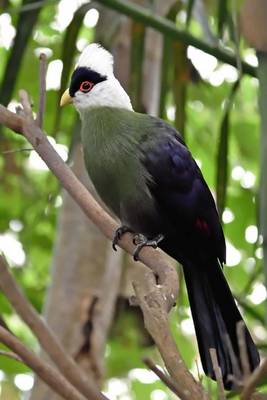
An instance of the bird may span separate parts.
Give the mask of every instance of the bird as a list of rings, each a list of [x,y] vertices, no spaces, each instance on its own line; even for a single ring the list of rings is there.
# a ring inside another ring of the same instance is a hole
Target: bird
[[[215,348],[225,389],[231,390],[236,385],[231,378],[236,372],[236,363],[243,372],[236,325],[243,320],[224,275],[223,267],[226,262],[226,250],[224,234],[220,222],[214,199],[201,171],[181,136],[176,129],[163,120],[156,117],[134,111],[129,96],[114,75],[112,54],[96,42],[86,46],[80,55],[71,77],[69,87],[61,97],[61,106],[72,103],[80,115],[81,123],[81,138],[86,168],[99,196],[110,210],[120,219],[121,225],[114,235],[113,245],[114,249],[122,235],[128,231],[135,234],[136,250],[134,256],[136,260],[143,246],[159,247],[182,265],[194,324],[200,357],[205,374],[216,380],[210,349]],[[259,353],[248,330],[244,323],[245,347],[249,362],[249,367],[252,372],[259,365]]]

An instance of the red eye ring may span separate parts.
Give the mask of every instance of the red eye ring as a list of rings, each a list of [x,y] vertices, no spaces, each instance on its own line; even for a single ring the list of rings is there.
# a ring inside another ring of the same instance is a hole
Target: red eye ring
[[[88,81],[85,81],[81,83],[79,90],[84,93],[87,93],[88,92],[93,88],[94,84],[92,82]]]

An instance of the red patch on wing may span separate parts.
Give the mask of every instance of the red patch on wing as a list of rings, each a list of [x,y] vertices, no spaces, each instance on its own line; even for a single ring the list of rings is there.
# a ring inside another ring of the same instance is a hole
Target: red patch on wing
[[[210,231],[208,223],[203,219],[201,218],[197,218],[196,223],[197,224],[195,224],[198,229],[206,233],[206,234],[210,234]]]

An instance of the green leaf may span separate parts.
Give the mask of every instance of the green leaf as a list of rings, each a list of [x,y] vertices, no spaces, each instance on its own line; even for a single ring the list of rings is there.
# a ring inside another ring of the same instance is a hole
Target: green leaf
[[[218,150],[217,161],[217,174],[216,191],[216,195],[218,211],[220,218],[222,217],[222,214],[225,207],[226,197],[227,184],[228,180],[228,154],[229,150],[228,146],[229,140],[229,118],[234,97],[235,94],[239,86],[239,81],[236,81],[231,90],[225,106],[223,119],[222,120],[220,129]]]
[[[227,21],[228,15],[228,4],[227,0],[218,0],[218,8],[217,27],[218,34],[220,38],[223,36],[224,27]]]
[[[68,81],[73,64],[74,58],[76,51],[76,43],[80,30],[82,26],[83,19],[86,13],[93,5],[87,3],[78,8],[75,13],[73,18],[66,31],[62,45],[62,53],[61,57],[63,64],[63,68],[61,77],[60,88],[58,92],[57,101],[57,111],[55,114],[55,120],[53,129],[54,135],[59,129],[61,120],[62,112],[62,108],[59,107],[60,101],[61,96],[63,92],[67,87]]]
[[[136,111],[140,112],[144,111],[144,108],[142,102],[143,74],[143,63],[144,55],[145,33],[145,25],[138,22],[133,21],[131,29],[131,39],[130,70],[130,96],[133,106]]]
[[[189,27],[191,21],[193,8],[195,3],[195,0],[188,0],[187,4],[186,15],[186,26]]]

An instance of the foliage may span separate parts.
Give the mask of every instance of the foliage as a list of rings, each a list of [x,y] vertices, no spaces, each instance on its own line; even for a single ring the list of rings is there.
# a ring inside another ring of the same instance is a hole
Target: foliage
[[[198,162],[209,185],[215,192],[216,184],[222,186],[223,199],[219,198],[219,202],[226,207],[222,216],[226,238],[230,245],[228,249],[229,264],[236,268],[225,268],[225,272],[235,295],[239,298],[248,323],[259,345],[266,350],[267,334],[264,324],[266,290],[263,284],[261,240],[257,235],[258,215],[258,202],[257,193],[259,169],[259,118],[257,110],[258,82],[250,76],[243,76],[232,99],[233,86],[239,77],[235,69],[217,62],[208,56],[188,48],[188,53],[191,57],[186,76],[186,98],[183,105],[186,115],[185,126],[187,143]],[[56,180],[39,162],[34,152],[21,150],[30,147],[24,140],[6,129],[0,135],[0,247],[11,261],[14,274],[32,303],[38,310],[42,310],[45,293],[50,283],[49,266],[51,261],[56,231],[56,220],[61,204],[60,189]],[[11,32],[26,21],[27,11],[19,15],[21,1],[4,2],[0,23],[0,76],[3,88],[8,76],[14,87],[10,108],[15,107],[17,90],[23,87],[32,95],[34,106],[38,99],[38,55],[43,47],[49,56],[47,106],[45,117],[45,129],[57,144],[57,149],[66,155],[66,146],[71,145],[71,133],[77,117],[72,109],[64,110],[61,119],[58,106],[62,60],[64,64],[61,84],[65,87],[73,62],[73,57],[85,43],[92,40],[95,27],[84,26],[84,16],[91,7],[83,6],[75,16],[69,11],[63,11],[66,1],[55,2],[44,1],[28,42],[22,52],[21,67],[5,70],[8,60],[13,59],[15,49],[5,36],[4,27]],[[138,373],[136,369],[144,368],[141,360],[142,356],[155,352],[151,347],[143,346],[137,322],[133,316],[129,315],[118,321],[107,347],[107,374],[106,389],[110,387],[112,379],[116,378],[118,394],[109,397],[121,399],[128,394],[133,398],[158,400],[171,398],[170,394],[152,374]],[[178,310],[172,311],[171,320],[173,331],[187,365],[196,373],[196,348],[185,290],[181,292]],[[208,8],[206,17],[213,35],[221,39],[226,46],[236,49],[233,33],[233,23],[225,2],[219,1],[217,7]],[[17,399],[24,398],[14,380],[18,374],[28,372],[27,368],[9,359],[1,357],[1,390],[0,399]],[[171,124],[175,121],[175,108],[179,108],[172,79],[172,61],[165,65],[163,59],[164,70],[168,77],[162,86],[161,114],[167,117]],[[6,299],[0,293],[0,312],[11,329],[32,347],[36,349],[37,343],[26,327],[13,313]],[[176,25],[199,37],[202,28],[196,20],[192,11],[195,2],[189,1],[176,15]],[[140,67],[145,53],[141,42],[144,38],[144,32],[137,23],[134,27],[136,48],[131,56],[139,58],[132,61],[132,83],[140,80]],[[251,50],[243,42],[240,50],[242,58],[254,56]],[[140,108],[140,87],[130,87]],[[220,147],[220,135],[227,135],[229,145]],[[169,42],[164,54],[168,58],[173,49]],[[58,22],[63,16],[63,26]],[[23,0],[22,5],[30,3]],[[73,1],[76,6],[81,2]]]

